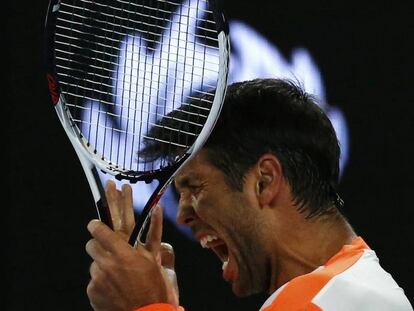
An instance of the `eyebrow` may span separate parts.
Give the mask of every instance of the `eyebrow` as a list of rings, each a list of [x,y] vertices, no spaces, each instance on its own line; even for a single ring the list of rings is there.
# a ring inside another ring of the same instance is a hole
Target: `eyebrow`
[[[194,179],[196,177],[188,175],[187,176],[175,178],[174,181],[175,186],[181,188],[188,188],[191,183]]]

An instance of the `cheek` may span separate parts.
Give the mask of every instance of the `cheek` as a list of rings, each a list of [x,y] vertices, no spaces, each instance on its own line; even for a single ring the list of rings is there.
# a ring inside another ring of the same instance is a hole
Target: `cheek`
[[[192,198],[193,202],[194,209],[200,219],[207,222],[215,219],[220,216],[221,218],[226,211],[228,207],[228,203],[225,199],[225,195],[222,191],[221,193],[204,190],[201,190],[197,195]]]
[[[213,200],[207,195],[206,195],[204,191],[202,191],[196,195],[191,196],[192,206],[193,206],[196,213],[200,218],[200,219],[205,220],[206,216],[207,218],[209,213],[213,208]]]

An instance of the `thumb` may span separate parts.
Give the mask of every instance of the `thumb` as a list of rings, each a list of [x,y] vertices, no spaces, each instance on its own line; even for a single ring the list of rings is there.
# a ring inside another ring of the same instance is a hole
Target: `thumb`
[[[170,285],[168,292],[168,298],[171,304],[178,308],[179,304],[179,290],[175,270],[174,271],[175,257],[173,247],[167,243],[161,243],[160,249],[159,251],[164,278]]]
[[[175,260],[175,256],[173,248],[170,244],[166,243],[161,243],[160,250],[161,265],[166,268],[174,270]]]

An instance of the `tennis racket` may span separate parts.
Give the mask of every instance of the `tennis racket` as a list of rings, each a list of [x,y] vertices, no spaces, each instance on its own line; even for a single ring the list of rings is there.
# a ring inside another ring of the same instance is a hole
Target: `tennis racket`
[[[201,148],[211,132],[219,115],[226,91],[229,56],[228,26],[215,0],[88,0],[50,0],[45,28],[45,51],[47,79],[53,104],[60,121],[80,160],[92,192],[99,219],[111,227],[111,219],[99,173],[104,172],[129,183],[159,181],[138,218],[129,242],[133,245],[140,241],[153,207],[158,201],[179,168]],[[172,158],[151,160],[141,155],[143,149],[150,140],[158,140],[166,149],[180,147],[182,152]],[[156,127],[158,131],[174,132],[174,136],[193,137],[193,139],[161,139],[150,137],[149,132]],[[166,118],[172,118],[189,130],[184,131],[164,126],[161,121]],[[180,111],[179,117],[174,117],[173,111]],[[194,109],[204,111],[194,116]]]

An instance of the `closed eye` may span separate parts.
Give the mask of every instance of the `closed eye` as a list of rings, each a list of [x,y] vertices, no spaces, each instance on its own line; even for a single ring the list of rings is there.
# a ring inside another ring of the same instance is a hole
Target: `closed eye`
[[[174,184],[176,189],[178,193],[180,193],[184,191],[188,191],[193,192],[200,188],[200,185],[197,183],[195,183],[188,178],[189,177],[183,177],[185,178],[180,178],[175,180]]]

